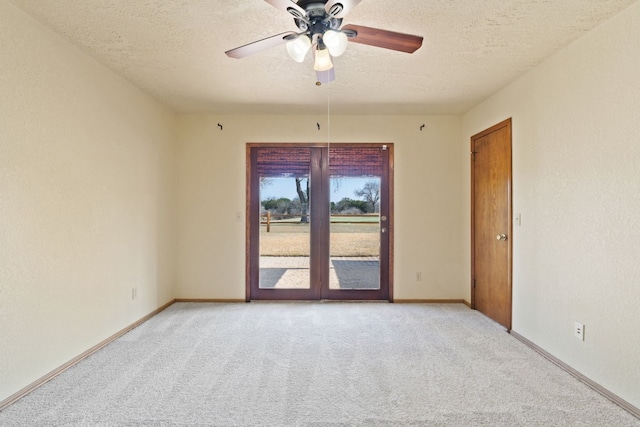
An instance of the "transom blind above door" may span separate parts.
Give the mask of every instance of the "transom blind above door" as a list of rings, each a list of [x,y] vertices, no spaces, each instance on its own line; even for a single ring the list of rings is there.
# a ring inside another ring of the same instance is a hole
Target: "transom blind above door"
[[[338,147],[329,147],[329,167],[331,176],[337,177],[364,176],[381,176],[383,172],[382,167],[382,148],[376,147],[348,148]],[[285,176],[298,177],[306,176],[309,172],[310,154],[309,149],[299,149],[288,147],[266,147],[257,149],[257,170],[260,177],[281,177]]]

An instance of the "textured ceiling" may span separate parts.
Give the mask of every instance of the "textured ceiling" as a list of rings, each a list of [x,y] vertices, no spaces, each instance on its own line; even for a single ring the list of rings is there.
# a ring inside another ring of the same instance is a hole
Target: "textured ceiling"
[[[413,55],[352,43],[341,57],[335,59],[336,81],[317,88],[310,55],[302,64],[290,60],[284,45],[241,59],[227,58],[224,51],[282,32],[296,30],[292,17],[261,0],[11,0],[14,4],[78,45],[86,52],[178,112],[245,113],[314,113],[326,111],[328,102],[332,112],[346,114],[455,114],[463,112],[515,79],[570,42],[637,0],[364,0],[348,14],[343,22],[424,36],[423,46]]]

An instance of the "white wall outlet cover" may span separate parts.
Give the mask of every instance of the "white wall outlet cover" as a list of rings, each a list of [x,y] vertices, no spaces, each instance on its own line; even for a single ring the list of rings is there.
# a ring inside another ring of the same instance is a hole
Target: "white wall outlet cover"
[[[584,324],[579,322],[575,322],[574,329],[574,336],[578,339],[582,341],[584,341],[584,330],[585,326]]]

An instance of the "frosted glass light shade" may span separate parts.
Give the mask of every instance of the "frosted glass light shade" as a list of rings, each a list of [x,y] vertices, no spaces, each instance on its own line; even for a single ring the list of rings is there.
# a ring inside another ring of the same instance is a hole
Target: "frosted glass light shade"
[[[292,59],[293,59],[297,62],[303,62],[307,53],[311,47],[311,42],[308,36],[304,35],[301,35],[296,38],[292,40],[287,43],[287,50]]]
[[[346,34],[340,31],[331,30],[327,30],[323,35],[322,40],[332,56],[337,57],[341,55],[345,52],[348,42]]]
[[[325,71],[329,70],[334,67],[331,58],[331,56],[328,49],[316,49],[315,56],[314,71]]]

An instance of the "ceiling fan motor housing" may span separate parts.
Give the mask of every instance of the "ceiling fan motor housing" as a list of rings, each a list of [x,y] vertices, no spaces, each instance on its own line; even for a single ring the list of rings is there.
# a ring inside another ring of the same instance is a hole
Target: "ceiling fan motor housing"
[[[299,29],[304,32],[308,31],[311,38],[316,34],[323,35],[328,29],[338,30],[342,23],[342,18],[337,18],[331,17],[339,13],[343,10],[343,5],[339,3],[333,4],[329,15],[325,9],[326,0],[323,2],[316,0],[301,0],[297,4],[306,11],[306,17],[300,17],[298,11],[290,8],[289,11],[294,17],[294,22]]]

